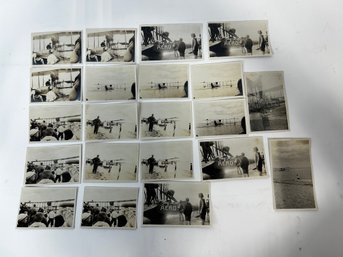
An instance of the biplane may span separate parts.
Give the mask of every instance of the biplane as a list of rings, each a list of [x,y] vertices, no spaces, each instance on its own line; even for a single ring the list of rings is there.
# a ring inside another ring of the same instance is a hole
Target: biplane
[[[134,34],[135,34],[134,30],[114,30],[110,31],[88,32],[87,35],[87,58],[86,56],[88,62],[106,62],[117,61],[122,58],[124,62],[129,62],[134,61],[134,51],[135,43]]]
[[[203,127],[216,127],[226,125],[235,125],[240,124],[241,120],[237,118],[231,118],[227,119],[206,119],[201,122],[198,127],[198,128]]]
[[[39,117],[31,119],[31,126],[33,122],[34,123],[40,124],[44,123],[47,124],[51,123],[52,124],[56,122],[59,122],[60,125],[65,125],[69,123],[81,122],[81,115],[79,114],[77,115],[72,115],[56,117],[48,117],[44,118]]]
[[[33,71],[31,75],[31,102],[62,101],[67,99],[71,100],[75,100],[80,98],[80,94],[81,86],[79,80],[79,84],[75,84],[75,80],[81,75],[81,69],[76,68],[74,69],[57,69],[37,71]],[[47,95],[52,94],[54,95]]]
[[[160,127],[164,127],[163,128],[165,131],[166,129],[169,124],[173,125],[174,131],[176,128],[176,122],[178,121],[178,117],[170,117],[168,118],[161,118],[155,119],[155,120],[154,124]],[[149,124],[149,118],[144,118],[144,116],[141,120],[142,124],[143,123]]]
[[[32,61],[33,65],[55,64],[58,63],[76,63],[81,62],[81,32],[77,31],[71,31],[69,32],[59,32],[45,33],[37,34],[32,36]]]
[[[202,86],[201,85],[201,89],[214,89],[228,87],[233,87],[233,84],[231,80],[226,80],[228,81],[205,81],[201,82]]]
[[[158,167],[159,168],[164,170],[164,172],[168,172],[167,171],[169,165],[175,166],[174,167],[175,174],[174,177],[176,177],[177,163],[177,161],[180,159],[177,157],[173,157],[171,158],[167,158],[163,159],[155,160],[155,163],[153,165]],[[149,159],[142,159],[141,163],[149,167],[150,163]]]
[[[122,128],[125,123],[131,123],[129,122],[128,122],[123,119],[117,119],[113,120],[109,120],[101,121],[100,126],[107,130],[109,130],[109,134],[110,132],[111,134],[114,127],[118,127],[118,139],[122,138],[121,137]],[[94,126],[94,120],[87,120],[87,122],[86,124],[90,126]],[[137,125],[135,125],[134,131],[137,132]]]
[[[58,158],[52,159],[34,160],[28,161],[28,166],[27,168],[29,172],[31,170],[29,170],[32,165],[39,165],[43,164],[44,166],[49,165],[49,166],[54,165],[62,166],[66,164],[70,165],[75,164],[79,164],[79,156],[72,156],[68,157]]]

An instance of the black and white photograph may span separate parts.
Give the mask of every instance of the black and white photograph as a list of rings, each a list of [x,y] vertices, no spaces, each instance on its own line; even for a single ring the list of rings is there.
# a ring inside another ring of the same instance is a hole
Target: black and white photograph
[[[159,98],[188,98],[188,64],[154,64],[152,65],[139,65],[139,77],[138,82],[139,95],[140,99]]]
[[[228,62],[226,63],[217,63],[207,64],[191,65],[192,91],[192,95],[193,99],[205,98],[222,97],[243,97],[243,80],[242,64],[239,62]]]
[[[86,67],[86,76],[85,93],[85,97],[86,101],[97,101],[120,100],[136,100],[136,66],[132,65],[118,65],[116,66]]]
[[[203,180],[217,180],[226,179],[245,178],[258,178],[267,176],[267,169],[265,163],[265,154],[262,137],[242,137],[240,138],[225,138],[218,140],[212,140],[200,141],[199,144],[200,157],[202,172],[202,176]]]
[[[251,72],[245,73],[246,89],[247,90],[250,128],[250,132],[267,131],[283,131],[289,129],[288,113],[287,108],[287,103],[284,84],[284,76],[282,71],[267,71],[263,72]]]
[[[133,139],[137,139],[137,107],[136,103],[110,103],[106,104],[90,104],[86,105],[86,110],[85,114],[86,118],[86,140],[110,140]]]
[[[116,187],[118,188],[110,187],[85,187],[83,201],[83,205],[81,219],[81,228],[118,229],[135,229],[137,226],[137,220],[136,216],[137,210],[138,188]]]
[[[77,193],[77,188],[71,187],[40,188],[38,187],[23,187],[21,194],[19,212],[17,218],[17,227],[20,228],[45,229],[66,229],[74,228],[75,212]]]
[[[81,89],[82,85],[81,72],[81,68],[41,68],[36,67],[31,69],[31,91],[30,95],[31,103],[42,102],[46,102],[81,101]]]
[[[268,32],[268,20],[251,20],[249,21],[238,21],[216,22],[208,23],[209,51],[209,57],[240,57],[263,56],[271,56],[272,52]]]
[[[85,149],[85,160],[83,180],[85,182],[137,182],[138,166],[139,144],[135,143],[87,143]]]
[[[73,141],[77,141],[81,140],[81,123],[82,105],[59,105],[49,106],[35,105],[29,107],[29,117],[30,121],[29,132],[29,142],[56,142]]]
[[[90,63],[112,63],[135,62],[135,29],[86,29],[87,37],[86,61]]]
[[[200,101],[194,102],[195,130],[196,136],[199,137],[204,136],[227,135],[233,135],[246,134],[245,105],[244,100],[234,99],[236,100],[205,101]]]
[[[317,208],[316,204],[312,174],[311,155],[311,143],[310,139],[303,138],[286,138],[280,139],[269,139],[269,148],[273,182],[274,200],[274,207],[277,209],[315,209]]]
[[[210,183],[189,182],[187,183],[144,183],[144,199],[143,222],[143,226],[173,226],[196,227],[209,227],[211,222],[210,215],[211,217],[210,205],[211,198],[210,195]]]
[[[82,62],[82,40],[81,31],[68,31],[64,32],[50,32],[32,33],[32,65],[44,65],[67,64],[76,64]]]
[[[140,133],[141,139],[167,138],[190,137],[192,134],[192,109],[191,102],[151,102],[147,103],[141,103],[140,108]]]
[[[188,23],[186,24],[175,24],[153,25],[145,25],[141,26],[141,61],[179,60],[186,60],[202,58],[202,41],[201,37],[202,29],[202,24],[196,24]]]
[[[159,180],[193,180],[193,152],[192,141],[165,141],[163,142],[148,142],[140,144],[140,165],[141,179],[146,181]]]
[[[52,185],[79,183],[81,170],[81,145],[66,145],[62,146],[34,147],[27,147],[25,180],[24,184],[29,185],[39,185],[43,184]]]

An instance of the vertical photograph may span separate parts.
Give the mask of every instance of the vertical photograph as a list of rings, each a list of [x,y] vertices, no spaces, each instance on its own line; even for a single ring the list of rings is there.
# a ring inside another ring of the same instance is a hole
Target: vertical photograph
[[[99,101],[122,100],[136,100],[136,66],[130,65],[121,65],[119,66],[112,66],[90,67],[86,67],[85,97],[86,101]]]
[[[267,131],[276,131],[289,130],[289,126],[287,106],[287,102],[285,92],[284,79],[284,75],[282,71],[269,71],[265,72],[251,72],[245,73],[245,82],[248,99],[248,103],[250,127],[250,132]]]
[[[86,62],[93,63],[112,63],[135,62],[135,29],[86,29],[87,39],[86,58]]]
[[[139,71],[138,86],[140,99],[159,98],[188,98],[188,64],[162,64],[154,65],[139,65]]]
[[[205,141],[199,141],[200,158],[202,170],[202,176],[203,180],[215,180],[226,179],[245,178],[243,179],[252,178],[267,177],[267,169],[265,164],[263,138],[261,137],[244,137],[240,138],[236,138]]]
[[[65,32],[50,32],[32,33],[32,65],[44,65],[67,64],[76,64],[82,62],[82,40],[81,31],[69,31]]]
[[[173,226],[196,227],[210,227],[210,218],[211,214],[210,209],[210,183],[189,182],[187,183],[144,183],[144,199],[143,222],[143,226]]]
[[[202,24],[190,24],[175,24],[153,25],[145,25],[141,26],[141,61],[179,60],[186,60],[202,58],[202,41],[201,37],[202,29]]]
[[[141,139],[171,138],[186,137],[190,137],[192,134],[192,109],[191,102],[156,102],[154,103],[142,103],[140,107],[140,131]]]
[[[83,199],[83,203],[81,219],[81,228],[118,229],[134,229],[137,227],[136,208],[137,208],[138,188],[128,188],[122,187],[118,188],[108,187],[85,187]]]
[[[192,141],[175,141],[171,142],[157,142],[141,143],[140,148],[140,165],[141,179],[146,181],[150,180],[189,180],[193,179],[193,150]]]
[[[136,143],[87,143],[85,150],[85,156],[84,175],[83,182],[136,182],[137,180],[139,145]]]
[[[268,32],[268,20],[256,20],[254,21],[238,21],[218,22],[208,23],[209,51],[209,57],[240,57],[263,56],[271,56],[272,52]]]
[[[31,69],[31,91],[30,95],[31,103],[42,102],[56,102],[81,101],[81,90],[82,84],[81,75],[81,68],[46,68],[36,67]]]
[[[229,62],[227,63],[217,63],[207,64],[191,65],[192,89],[192,95],[193,99],[205,98],[222,97],[243,97],[243,84],[242,80],[243,78],[242,63],[238,62]]]
[[[277,209],[317,209],[316,204],[312,174],[311,153],[311,143],[309,139],[269,139],[269,146],[271,166],[273,174],[274,206]]]
[[[29,142],[52,142],[73,141],[77,141],[81,140],[81,125],[82,105],[64,105],[48,106],[36,105],[29,107],[29,117],[30,121],[29,132]]]
[[[81,170],[81,145],[65,145],[63,146],[33,147],[27,147],[25,180],[24,184],[29,185],[42,185],[40,184],[57,185],[66,184],[79,183]]]
[[[137,107],[136,103],[110,103],[108,104],[90,104],[86,105],[86,110],[85,114],[86,118],[86,140],[106,140],[137,139]]]
[[[77,188],[69,187],[47,188],[29,187],[22,188],[19,211],[17,218],[17,227],[20,228],[45,229],[66,229],[74,228],[75,212],[77,193]]]
[[[196,136],[199,137],[204,136],[227,135],[233,135],[246,134],[246,125],[245,116],[244,99],[240,100],[231,100],[209,101],[194,102],[195,130]]]

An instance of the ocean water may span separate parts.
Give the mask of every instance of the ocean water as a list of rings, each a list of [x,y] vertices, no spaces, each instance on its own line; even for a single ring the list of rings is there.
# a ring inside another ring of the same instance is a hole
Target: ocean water
[[[214,127],[196,127],[196,135],[198,136],[202,136],[221,135],[232,135],[239,134],[243,131],[239,123],[235,125],[231,124]]]

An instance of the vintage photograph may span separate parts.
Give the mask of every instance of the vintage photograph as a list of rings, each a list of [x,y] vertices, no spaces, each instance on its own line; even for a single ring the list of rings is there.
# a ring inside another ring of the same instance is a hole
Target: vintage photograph
[[[274,202],[274,207],[277,209],[316,209],[316,203],[312,176],[311,159],[311,143],[309,139],[300,139],[294,138],[292,139],[269,139],[269,146],[271,166],[273,176]]]
[[[82,62],[82,40],[81,31],[69,31],[65,32],[52,32],[32,33],[32,65],[44,65],[67,64],[74,64]]]
[[[86,72],[85,97],[86,101],[94,101],[117,100],[136,100],[136,66],[130,65],[121,65],[119,66],[112,66],[90,67],[86,67]]]
[[[135,182],[137,179],[139,144],[135,143],[87,143],[85,149],[85,153],[84,178],[84,182],[121,182],[125,181],[130,182]]]
[[[137,107],[136,103],[110,103],[108,104],[90,104],[86,105],[86,110],[85,114],[86,118],[86,140],[90,140],[123,139],[137,139]]]
[[[86,61],[91,63],[122,62],[135,62],[135,29],[86,29],[87,37]]]
[[[215,63],[209,64],[191,65],[192,91],[192,95],[193,99],[203,98],[222,97],[228,97],[243,96],[243,80],[242,63],[238,62],[230,62],[226,63]]]
[[[193,178],[193,152],[192,141],[172,141],[167,142],[158,142],[140,143],[140,168],[141,176],[142,180],[190,180]]]
[[[139,188],[128,188],[122,187],[118,188],[110,187],[85,187],[83,201],[83,206],[81,218],[81,227],[86,228],[99,228],[122,229],[135,229],[137,222],[136,213],[138,193]]]
[[[22,187],[19,211],[17,219],[17,228],[49,229],[74,228],[74,219],[77,195],[77,188],[69,187],[42,188],[36,187]]]
[[[240,57],[263,56],[272,56],[272,51],[268,34],[268,20],[255,20],[253,21],[236,21],[220,22],[208,23],[209,49],[209,53],[210,57]]]
[[[81,140],[81,123],[82,105],[62,105],[48,106],[37,105],[29,107],[29,117],[30,121],[29,142],[45,142],[72,141],[76,141]]]
[[[49,184],[54,185],[76,183],[80,182],[81,164],[81,145],[66,145],[62,146],[36,147],[27,147],[25,180],[24,184],[29,185],[34,185]]]
[[[250,132],[263,131],[270,131],[289,130],[287,104],[284,85],[284,76],[282,71],[268,71],[266,72],[251,72],[245,73],[245,83],[247,92],[248,100],[250,127]]]
[[[263,138],[261,137],[244,137],[240,138],[229,138],[217,140],[200,141],[199,146],[203,180],[227,179],[240,178],[253,178],[262,177],[267,175],[267,171],[265,163],[264,153]]]
[[[231,100],[209,101],[194,102],[195,129],[196,137],[204,136],[225,135],[229,135],[246,134],[246,125],[245,116],[244,99],[240,100]]]
[[[191,102],[156,102],[154,103],[141,103],[140,108],[140,131],[141,139],[165,138],[186,137],[190,137],[192,134],[192,109]]]
[[[188,64],[160,64],[158,65],[139,65],[139,77],[138,82],[139,95],[140,99],[159,98],[188,98]]]
[[[189,23],[187,24],[175,24],[153,25],[145,25],[141,26],[141,49],[142,61],[174,60],[181,60],[202,58],[202,42],[201,38],[202,28],[202,24],[193,24]]]
[[[210,183],[189,182],[187,183],[148,183],[144,184],[144,199],[143,222],[143,226],[185,226],[189,227],[210,226],[210,218],[211,214],[210,209]]]
[[[82,84],[81,75],[81,68],[36,68],[31,68],[31,91],[30,95],[31,103],[40,102],[46,102],[69,101],[81,101],[81,90]]]

